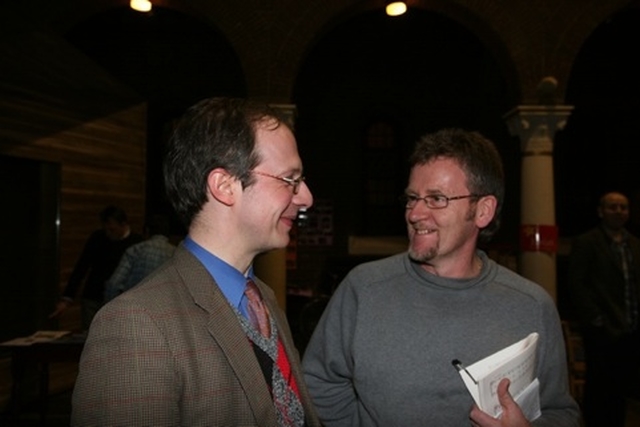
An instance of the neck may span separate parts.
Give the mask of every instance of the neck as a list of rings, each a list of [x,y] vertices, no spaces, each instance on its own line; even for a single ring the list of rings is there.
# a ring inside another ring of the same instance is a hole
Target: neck
[[[469,260],[459,263],[454,266],[450,265],[428,263],[423,263],[422,268],[426,271],[437,276],[456,279],[463,279],[476,277],[481,273],[483,264],[481,259],[475,252]]]
[[[603,228],[606,234],[616,242],[620,242],[623,238],[624,233],[622,228],[614,229],[608,228],[607,226],[603,226]]]
[[[253,261],[253,257],[245,254],[240,248],[233,244],[233,241],[228,241],[226,242],[222,239],[212,237],[210,233],[199,233],[190,231],[189,232],[189,237],[200,246],[244,274],[245,276]]]

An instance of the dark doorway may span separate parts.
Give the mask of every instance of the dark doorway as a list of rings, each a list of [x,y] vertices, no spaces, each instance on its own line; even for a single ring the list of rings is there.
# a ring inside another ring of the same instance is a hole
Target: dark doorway
[[[37,330],[53,327],[48,318],[48,314],[53,310],[57,286],[59,279],[58,256],[59,199],[60,187],[60,164],[5,156],[0,156],[0,194],[2,198],[0,244],[0,341],[31,334]]]

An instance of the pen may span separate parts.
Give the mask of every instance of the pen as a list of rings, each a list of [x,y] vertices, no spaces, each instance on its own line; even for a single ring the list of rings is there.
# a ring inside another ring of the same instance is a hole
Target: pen
[[[458,372],[463,371],[472,379],[475,384],[479,384],[462,363],[462,362],[457,359],[453,359],[451,363],[456,368]]]

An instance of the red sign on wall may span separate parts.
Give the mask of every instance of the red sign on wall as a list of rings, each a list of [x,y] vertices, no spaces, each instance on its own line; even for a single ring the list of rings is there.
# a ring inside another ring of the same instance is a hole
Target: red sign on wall
[[[529,225],[521,225],[520,230],[520,246],[522,251],[539,252],[547,252],[556,253],[558,248],[558,230],[557,226],[551,225]]]

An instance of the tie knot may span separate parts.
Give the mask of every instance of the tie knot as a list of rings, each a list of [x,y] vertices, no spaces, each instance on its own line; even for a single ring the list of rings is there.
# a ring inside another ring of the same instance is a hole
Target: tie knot
[[[266,338],[270,338],[270,326],[268,309],[263,303],[259,290],[253,280],[249,279],[246,284],[245,294],[248,300],[247,309],[250,321],[255,328]]]
[[[248,279],[246,283],[245,294],[250,302],[258,302],[262,300],[260,292],[257,287],[257,286],[253,280],[249,279]]]

